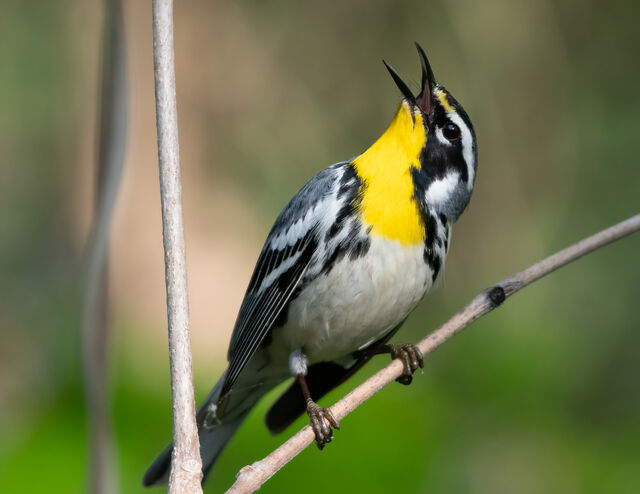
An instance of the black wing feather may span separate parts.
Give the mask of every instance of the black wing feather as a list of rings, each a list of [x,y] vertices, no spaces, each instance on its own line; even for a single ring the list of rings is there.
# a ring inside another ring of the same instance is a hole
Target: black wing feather
[[[287,305],[291,296],[300,282],[316,248],[316,243],[313,232],[309,232],[301,253],[293,265],[267,288],[260,293],[248,293],[243,302],[238,319],[238,324],[233,336],[229,351],[229,367],[221,395],[222,397],[230,390],[244,367],[272,327],[274,322]],[[279,253],[273,251],[261,261],[267,263]],[[270,270],[266,270],[258,275],[262,282]]]
[[[285,310],[311,263],[317,250],[318,242],[325,232],[320,231],[319,219],[327,212],[316,210],[316,206],[327,197],[335,193],[335,187],[340,185],[340,180],[350,162],[342,162],[321,171],[305,184],[284,209],[276,220],[258,260],[238,315],[228,353],[229,367],[221,395],[224,396],[231,388],[247,363],[272,328],[278,317]],[[287,269],[277,275],[276,279],[269,281],[268,277],[281,270],[283,265],[291,260],[295,259]],[[294,226],[300,230],[297,237],[286,242],[285,238]],[[357,183],[350,181],[350,187],[357,187]],[[318,216],[309,218],[309,214]]]

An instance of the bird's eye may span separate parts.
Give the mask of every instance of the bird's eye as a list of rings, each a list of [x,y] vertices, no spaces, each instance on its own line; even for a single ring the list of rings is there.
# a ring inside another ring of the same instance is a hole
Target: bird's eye
[[[460,129],[455,123],[449,122],[443,127],[442,131],[445,138],[450,141],[454,141],[460,138]]]

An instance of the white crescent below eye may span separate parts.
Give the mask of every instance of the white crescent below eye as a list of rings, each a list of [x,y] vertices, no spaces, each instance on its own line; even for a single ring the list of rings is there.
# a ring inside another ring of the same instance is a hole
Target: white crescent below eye
[[[451,146],[452,144],[449,140],[445,138],[441,127],[436,127],[435,132],[435,134],[439,142],[447,146]]]

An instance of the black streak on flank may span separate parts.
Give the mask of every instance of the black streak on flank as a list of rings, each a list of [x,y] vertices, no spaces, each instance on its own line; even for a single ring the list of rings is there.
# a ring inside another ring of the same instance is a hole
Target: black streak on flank
[[[441,266],[441,259],[437,252],[433,248],[425,246],[423,255],[424,261],[433,271],[432,278],[432,282],[435,282],[440,270]]]
[[[489,290],[487,295],[490,301],[493,308],[500,306],[506,299],[506,295],[503,288],[499,286],[494,286]]]
[[[418,205],[419,212],[421,216],[425,230],[425,244],[423,254],[424,262],[433,270],[432,279],[433,283],[441,270],[442,260],[441,256],[436,249],[436,247],[442,247],[442,242],[439,231],[440,227],[438,219],[434,215],[429,212],[428,206],[425,202],[425,192],[433,180],[425,173],[414,167],[411,170],[414,186],[414,199]],[[444,250],[447,251],[447,238],[445,235],[444,242]],[[443,226],[446,230],[446,220]]]
[[[436,279],[439,273],[441,266],[441,260],[440,256],[436,256],[433,261],[432,267],[433,271],[432,280],[432,284]]]
[[[353,220],[350,231],[346,237],[339,243],[323,265],[321,273],[325,274],[329,273],[334,266],[348,254],[351,261],[355,260],[366,255],[370,247],[370,237],[361,233],[361,226],[358,220]]]
[[[448,252],[449,242],[449,225],[447,219],[445,215],[441,213],[439,216],[443,229],[443,235],[442,235],[444,243],[444,248],[445,252]]]
[[[425,220],[426,235],[426,239],[425,244],[428,249],[433,249],[436,240],[439,232],[438,223],[435,217],[431,214],[427,214]]]
[[[350,250],[349,253],[349,257],[352,261],[364,256],[368,251],[370,247],[370,237],[363,237],[356,241],[356,242]]]

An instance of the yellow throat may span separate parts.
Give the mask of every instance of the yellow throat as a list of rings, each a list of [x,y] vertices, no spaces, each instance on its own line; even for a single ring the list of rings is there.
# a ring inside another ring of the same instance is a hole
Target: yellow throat
[[[360,208],[364,222],[371,226],[371,232],[392,240],[396,240],[405,245],[413,245],[423,243],[425,239],[425,228],[414,197],[414,184],[411,172],[412,166],[419,170],[421,166],[419,156],[426,142],[426,136],[421,113],[417,112],[412,116],[408,104],[404,101],[398,109],[390,125],[381,137],[368,149],[353,161],[357,173],[364,185]]]

